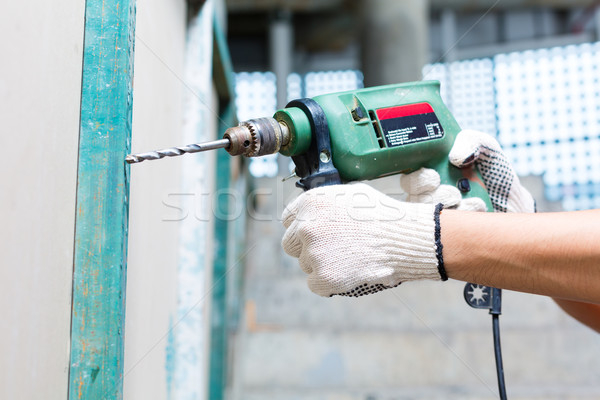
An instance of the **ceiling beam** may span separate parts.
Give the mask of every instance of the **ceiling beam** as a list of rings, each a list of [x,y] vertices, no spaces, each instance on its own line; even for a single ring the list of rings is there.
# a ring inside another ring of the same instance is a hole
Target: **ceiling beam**
[[[567,9],[581,7],[586,7],[594,5],[598,1],[592,0],[429,0],[431,9],[435,10],[452,9],[459,11],[475,11],[500,10],[541,7],[550,8]]]
[[[524,8],[538,7],[559,8],[565,9],[579,7],[586,7],[594,5],[598,1],[592,0],[429,0],[431,9],[434,10],[451,9],[462,11],[502,10]],[[280,9],[296,12],[317,12],[327,10],[337,9],[353,3],[347,0],[226,0],[227,9],[231,12],[261,11],[282,10]]]
[[[335,9],[343,6],[346,0],[226,0],[226,5],[229,12],[265,11],[280,10],[286,10],[294,12],[316,12]]]

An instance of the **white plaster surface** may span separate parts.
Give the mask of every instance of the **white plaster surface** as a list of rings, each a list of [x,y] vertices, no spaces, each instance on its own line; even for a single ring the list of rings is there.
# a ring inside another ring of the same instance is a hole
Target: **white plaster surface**
[[[125,336],[124,379],[124,399],[168,399],[173,392],[174,348],[174,327],[176,323],[177,291],[177,277],[180,213],[165,204],[178,204],[176,199],[181,191],[181,171],[182,159],[149,161],[131,166],[129,239]],[[186,88],[183,82],[187,17],[187,6],[185,0],[138,0],[137,6],[134,76],[133,107],[132,152],[142,152],[183,144],[183,99]]]
[[[0,168],[1,185],[0,192],[1,225],[0,234],[0,399],[63,399],[67,398],[73,257],[74,225],[83,42],[84,1],[58,2],[17,2],[5,1],[0,3],[0,117],[2,126]]]

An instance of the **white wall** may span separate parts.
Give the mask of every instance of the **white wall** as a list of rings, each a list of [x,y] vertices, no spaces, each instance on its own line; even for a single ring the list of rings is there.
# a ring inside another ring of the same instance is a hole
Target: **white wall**
[[[179,228],[178,223],[164,220],[176,218],[179,213],[163,204],[163,200],[169,203],[168,194],[181,192],[181,158],[157,160],[131,166],[129,242],[125,338],[124,399],[165,399],[172,393],[174,344],[172,327],[176,322],[178,246]],[[134,75],[132,152],[141,152],[182,144],[182,111],[185,86],[183,82],[187,6],[185,0],[162,0],[158,1],[138,0],[137,7]]]
[[[65,399],[67,395],[69,354],[75,203],[83,41],[84,1],[58,2],[5,2],[0,4],[0,119],[2,126],[0,167],[2,183],[0,191],[0,207],[2,214],[0,233],[0,344],[0,399],[38,399],[42,392],[45,399]]]

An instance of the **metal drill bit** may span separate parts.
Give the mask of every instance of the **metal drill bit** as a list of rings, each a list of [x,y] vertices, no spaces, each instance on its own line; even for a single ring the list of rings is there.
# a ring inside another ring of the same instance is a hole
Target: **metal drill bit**
[[[222,139],[214,141],[189,145],[185,146],[168,148],[144,153],[126,155],[125,161],[129,164],[138,163],[147,160],[155,160],[167,157],[173,157],[182,155],[188,153],[193,153],[222,148],[226,148],[230,146],[230,139]]]

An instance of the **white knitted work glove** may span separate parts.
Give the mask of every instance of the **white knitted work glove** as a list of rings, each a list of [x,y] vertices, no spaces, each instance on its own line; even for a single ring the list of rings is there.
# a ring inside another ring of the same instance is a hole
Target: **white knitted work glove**
[[[490,197],[491,202],[496,212],[525,212],[530,213],[535,212],[535,202],[532,196],[521,184],[519,179],[496,139],[482,132],[471,130],[462,130],[457,137],[449,155],[450,162],[459,168],[463,168],[473,164],[478,168]]]
[[[439,173],[433,169],[426,168],[422,168],[414,172],[400,176],[400,184],[403,190],[407,195],[406,201],[420,203],[443,204],[444,208],[449,208],[466,211],[487,211],[486,203],[481,199],[476,197],[463,199],[458,187],[442,184]]]
[[[421,279],[447,280],[443,264],[440,236],[439,217],[442,205],[424,204],[401,202],[391,198],[363,183],[350,185],[337,185],[316,188],[302,194],[285,208],[282,217],[286,231],[282,241],[283,248],[289,255],[298,258],[300,266],[308,276],[308,286],[315,293],[322,296],[344,295],[357,297],[397,286],[402,282]]]

